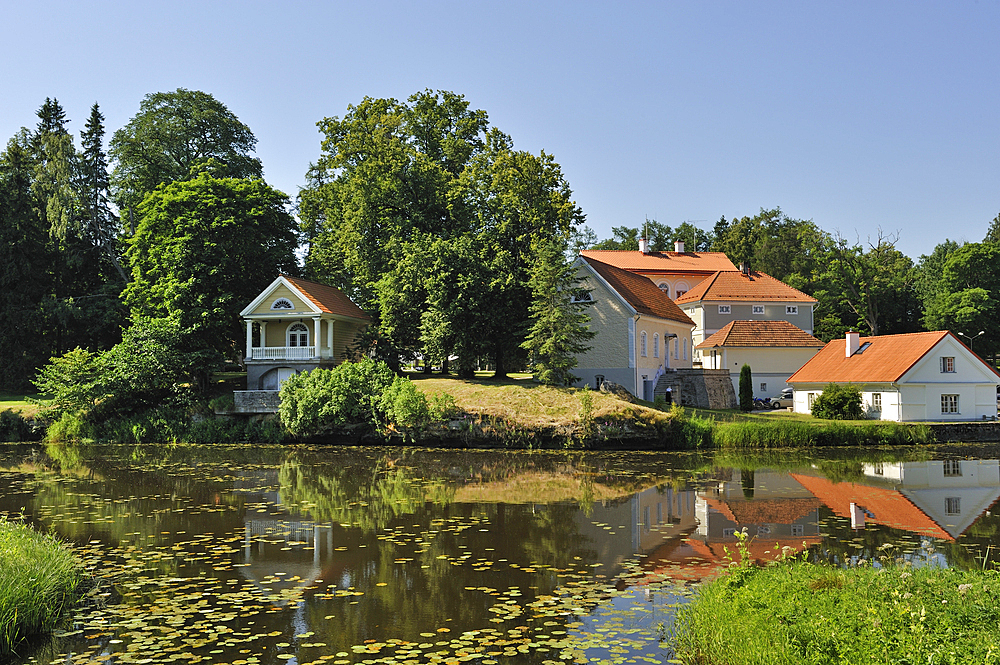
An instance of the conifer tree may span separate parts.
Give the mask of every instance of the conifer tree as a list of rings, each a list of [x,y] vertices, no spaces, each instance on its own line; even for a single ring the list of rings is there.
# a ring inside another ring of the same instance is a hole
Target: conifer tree
[[[570,372],[577,364],[577,355],[591,349],[586,343],[596,334],[588,328],[589,317],[582,309],[590,303],[589,290],[580,287],[574,265],[568,262],[564,252],[566,244],[554,238],[538,242],[535,262],[528,282],[533,296],[530,308],[531,328],[522,346],[530,352],[535,378],[544,384],[568,386],[578,379]]]
[[[748,412],[753,410],[753,392],[752,373],[751,368],[748,364],[744,364],[741,368],[739,379],[739,406],[741,411]]]
[[[107,158],[103,144],[105,132],[104,119],[98,104],[94,103],[84,131],[81,132],[80,171],[81,202],[83,207],[83,235],[98,248],[112,265],[123,282],[127,283],[128,279],[120,261],[118,253],[118,219],[111,208],[109,196],[109,178]]]

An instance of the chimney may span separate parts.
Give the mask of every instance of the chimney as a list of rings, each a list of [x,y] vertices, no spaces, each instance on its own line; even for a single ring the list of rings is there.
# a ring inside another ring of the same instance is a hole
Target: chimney
[[[741,273],[748,276],[750,271],[749,263],[745,262],[739,263],[739,269]]]
[[[644,236],[639,239],[639,249],[641,253],[646,254],[650,253],[648,242]]]
[[[675,240],[674,245],[674,251],[677,253],[685,253],[685,246],[683,241],[679,240]]]
[[[851,357],[858,349],[860,345],[860,334],[857,332],[850,331],[846,333],[846,357]]]

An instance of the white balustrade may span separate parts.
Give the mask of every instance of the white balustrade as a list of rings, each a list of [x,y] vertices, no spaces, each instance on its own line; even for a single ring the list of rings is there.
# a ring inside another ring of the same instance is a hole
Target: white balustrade
[[[314,346],[306,346],[302,347],[252,347],[253,360],[307,360],[316,357],[316,350]]]

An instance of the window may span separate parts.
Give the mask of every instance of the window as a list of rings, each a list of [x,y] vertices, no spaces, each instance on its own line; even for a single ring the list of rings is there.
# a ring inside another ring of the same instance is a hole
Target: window
[[[303,323],[294,323],[288,329],[288,341],[287,346],[292,347],[305,347],[309,345],[308,341],[309,335],[308,329]]]
[[[683,359],[686,360],[688,359],[688,340],[686,337],[683,341]]]
[[[872,393],[872,410],[877,412],[881,412],[882,408],[882,397],[881,393]]]
[[[674,359],[678,359],[679,357],[679,342],[677,338],[675,336],[674,341],[674,349],[673,353]]]
[[[595,375],[595,389],[599,390],[604,383],[604,375]]]
[[[961,515],[960,501],[960,497],[945,497],[945,511],[946,515]]]
[[[771,529],[769,525],[762,525],[757,527],[757,536],[765,536],[771,534]]]
[[[767,390],[767,383],[765,382],[761,382],[760,385],[760,392],[764,394]]]
[[[797,315],[798,313],[798,307],[793,305],[787,305],[786,308],[786,315]]]
[[[647,356],[647,335],[645,331],[642,331],[640,337],[640,354],[643,358]]]
[[[814,404],[814,402],[818,394],[814,392],[807,393],[807,404],[809,409],[811,410]]]
[[[755,315],[762,315],[765,313],[764,306],[762,305],[753,305],[752,308],[752,313]]]
[[[676,292],[676,298],[680,298],[682,296],[687,293],[687,290],[683,290],[679,289]]]
[[[645,532],[649,532],[651,527],[650,516],[650,506],[643,506],[643,524]]]
[[[791,524],[791,536],[795,537],[799,537],[804,535],[804,525],[800,524]]]
[[[941,357],[941,373],[955,373],[955,357]]]
[[[955,394],[941,394],[941,414],[959,414],[959,395]]]
[[[272,310],[279,309],[294,309],[294,306],[291,301],[286,298],[278,298],[272,303],[271,308]]]
[[[944,460],[943,465],[944,477],[962,477],[961,461],[959,460]]]
[[[731,306],[729,305],[719,305],[718,308],[718,313],[721,314],[730,314],[731,312]]]
[[[585,289],[577,289],[573,294],[572,302],[577,303],[583,303],[592,302],[593,300],[592,296],[590,291]]]
[[[653,358],[659,358],[659,337],[658,333],[654,333],[653,338]]]
[[[873,465],[873,473],[880,476],[884,475],[884,465],[882,462],[878,462]]]
[[[668,283],[663,282],[658,284],[657,283],[658,288],[666,295],[669,297],[669,295],[670,287]]]
[[[736,528],[724,528],[722,534],[724,538],[731,538],[735,537]]]

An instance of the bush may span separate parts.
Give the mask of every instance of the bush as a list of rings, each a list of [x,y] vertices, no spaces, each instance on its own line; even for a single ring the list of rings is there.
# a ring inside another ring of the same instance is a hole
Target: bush
[[[739,406],[741,411],[748,412],[753,410],[753,396],[752,373],[749,364],[744,364],[741,368],[739,379]]]
[[[413,384],[408,378],[397,376],[382,395],[379,401],[381,412],[385,414],[386,421],[405,429],[414,429],[426,426],[430,419],[430,410],[427,398]]]
[[[31,425],[21,414],[9,409],[0,412],[0,442],[20,442],[29,440],[33,434]]]
[[[283,383],[281,390],[280,419],[285,426],[294,436],[312,436],[346,425],[366,424],[379,425],[385,421],[385,414],[382,408],[382,395],[393,383],[395,376],[386,363],[366,358],[358,362],[345,362],[332,369],[317,369],[292,376]]]
[[[814,417],[832,420],[855,420],[863,418],[862,398],[860,388],[849,384],[841,384],[829,383],[814,401],[812,411]]]

